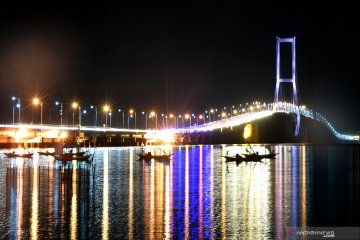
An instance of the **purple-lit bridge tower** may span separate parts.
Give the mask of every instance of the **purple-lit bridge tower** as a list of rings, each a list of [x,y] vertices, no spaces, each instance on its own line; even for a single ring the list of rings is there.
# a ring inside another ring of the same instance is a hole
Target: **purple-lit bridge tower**
[[[276,40],[276,86],[275,90],[274,107],[275,109],[279,101],[279,92],[281,83],[288,83],[292,84],[292,91],[293,89],[291,102],[296,106],[298,106],[298,98],[297,94],[296,77],[296,39],[295,37],[291,38],[281,38],[277,37]],[[291,78],[281,78],[280,73],[280,49],[281,43],[291,43],[292,45],[292,71]],[[300,124],[300,112],[298,107],[297,108],[296,121],[295,136],[298,136],[299,132]]]

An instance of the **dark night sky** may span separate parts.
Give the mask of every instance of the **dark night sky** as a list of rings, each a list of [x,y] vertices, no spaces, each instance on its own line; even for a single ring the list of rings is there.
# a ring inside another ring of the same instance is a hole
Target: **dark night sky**
[[[58,99],[68,104],[76,98],[84,107],[92,104],[101,105],[107,101],[115,108],[135,108],[139,110],[153,110],[175,112],[198,112],[207,108],[227,106],[256,100],[269,102],[273,100],[275,84],[275,37],[297,37],[297,57],[299,97],[300,103],[313,107],[329,119],[338,130],[347,132],[360,130],[359,91],[357,84],[360,78],[359,63],[359,17],[350,13],[345,14],[322,11],[303,5],[291,16],[287,10],[264,7],[254,13],[244,11],[237,13],[218,13],[203,11],[186,12],[186,9],[152,7],[142,6],[141,12],[134,6],[85,10],[46,10],[28,11],[24,10],[1,11],[0,16],[0,118],[1,122],[11,122],[12,95],[21,96],[23,108],[35,93],[43,97],[45,112],[53,107],[53,102]]]

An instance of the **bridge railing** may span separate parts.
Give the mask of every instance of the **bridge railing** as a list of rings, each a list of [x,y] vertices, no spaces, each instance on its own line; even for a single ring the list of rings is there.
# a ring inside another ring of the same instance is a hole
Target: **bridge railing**
[[[342,134],[337,131],[336,130],[324,116],[317,112],[314,114],[313,110],[309,109],[304,106],[298,106],[291,103],[281,102],[278,103],[273,103],[269,104],[269,108],[271,108],[276,112],[281,112],[289,114],[297,114],[298,110],[301,115],[302,115],[309,118],[314,119],[320,122],[326,126],[338,139],[345,140],[359,140],[359,136]]]
[[[296,114],[300,113],[301,115],[318,121],[325,125],[338,139],[344,140],[359,141],[359,135],[348,135],[342,134],[335,130],[335,129],[325,117],[318,113],[304,106],[298,106],[291,103],[280,102],[278,103],[274,103],[264,104],[251,110],[243,111],[240,114],[215,121],[209,122],[203,124],[173,129],[162,129],[168,131],[172,131],[175,133],[180,133],[202,131],[210,131],[240,125],[266,117],[278,112],[289,114]],[[37,125],[15,124],[9,124],[7,125],[0,125],[1,128],[26,128],[40,130],[67,130],[74,131],[78,130],[83,131],[110,132],[132,132],[136,133],[141,132],[160,131],[162,130],[134,129],[126,129],[110,128],[98,127],[84,126],[64,125],[60,126],[56,125]]]

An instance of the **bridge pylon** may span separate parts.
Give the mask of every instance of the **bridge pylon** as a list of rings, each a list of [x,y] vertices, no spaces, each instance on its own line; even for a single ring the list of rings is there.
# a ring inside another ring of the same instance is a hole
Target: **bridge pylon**
[[[280,85],[283,83],[287,83],[292,84],[292,97],[291,101],[293,105],[298,106],[298,99],[297,91],[296,78],[296,37],[290,38],[281,38],[277,37],[276,40],[276,86],[275,90],[274,107],[275,109],[279,100],[279,95]],[[281,43],[291,43],[292,47],[292,71],[291,78],[281,78],[280,73],[280,49]],[[300,124],[300,115],[299,108],[297,107],[296,110],[296,121],[295,136],[298,136],[299,132]]]

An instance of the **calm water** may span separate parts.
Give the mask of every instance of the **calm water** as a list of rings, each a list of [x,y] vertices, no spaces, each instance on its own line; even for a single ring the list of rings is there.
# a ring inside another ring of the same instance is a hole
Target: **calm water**
[[[277,159],[261,165],[244,164],[237,166],[233,163],[226,164],[222,156],[227,154],[245,153],[246,146],[220,146],[209,146],[169,147],[162,150],[174,153],[172,162],[154,161],[149,162],[139,161],[136,154],[141,152],[141,148],[104,148],[90,149],[95,155],[95,169],[79,164],[60,170],[58,164],[49,157],[34,155],[33,160],[7,159],[1,153],[0,162],[0,238],[11,239],[34,239],[45,238],[80,239],[175,238],[206,238],[281,239],[286,238],[288,228],[294,226],[304,227],[319,226],[359,226],[359,146],[336,146],[274,145],[275,151],[279,153]],[[259,145],[254,147],[256,152],[265,153],[265,148]],[[145,149],[159,155],[163,152],[157,148]]]

